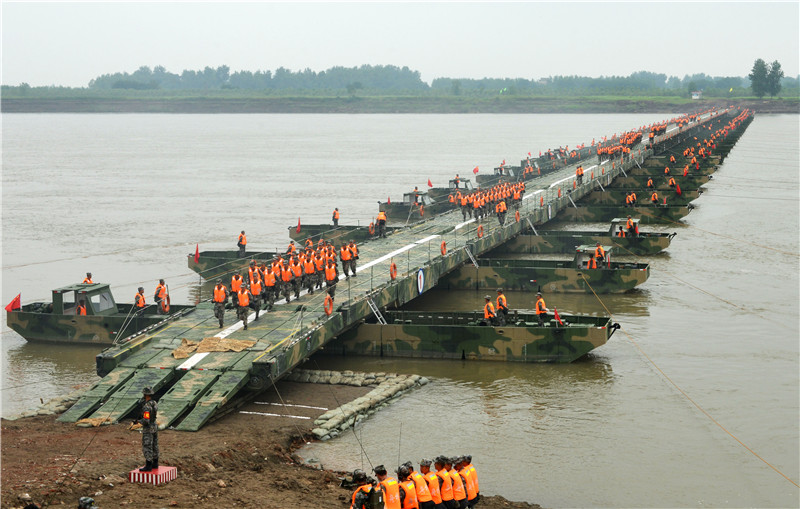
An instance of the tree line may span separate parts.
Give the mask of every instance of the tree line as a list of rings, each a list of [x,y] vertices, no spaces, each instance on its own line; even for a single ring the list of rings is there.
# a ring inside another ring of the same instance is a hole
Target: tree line
[[[309,69],[294,71],[281,67],[274,71],[231,71],[227,65],[199,70],[183,70],[180,74],[167,71],[163,66],[143,66],[131,73],[121,72],[101,75],[89,82],[88,91],[123,90],[193,91],[227,90],[262,91],[268,93],[285,93],[336,95],[341,93],[371,95],[457,96],[488,97],[500,95],[553,97],[586,96],[643,96],[688,97],[693,91],[701,91],[705,97],[718,97],[778,95],[783,88],[789,96],[800,94],[800,78],[786,78],[777,61],[769,65],[759,58],[748,77],[715,77],[701,73],[680,77],[644,71],[636,72],[628,76],[609,76],[593,77],[557,75],[539,79],[514,78],[490,78],[474,79],[436,78],[429,85],[422,80],[419,71],[391,65],[348,67],[339,66],[318,72]],[[18,87],[22,93],[30,87],[24,83]]]

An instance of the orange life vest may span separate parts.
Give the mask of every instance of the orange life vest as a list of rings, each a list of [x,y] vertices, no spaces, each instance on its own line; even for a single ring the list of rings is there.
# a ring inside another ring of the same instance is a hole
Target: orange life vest
[[[356,509],[363,509],[362,507],[356,508],[355,503],[355,499],[357,494],[361,491],[362,491],[366,494],[370,493],[371,487],[368,483],[367,485],[363,485],[358,487],[354,492],[352,496],[351,504],[351,508]]]
[[[384,211],[380,211],[377,216],[377,221],[386,221],[386,215]]]
[[[144,308],[146,304],[145,303],[145,299],[143,295],[139,293],[138,292],[135,296],[135,306],[139,308]]]
[[[452,482],[449,473],[444,469],[442,469],[436,472],[436,474],[439,479],[440,483],[440,490],[441,496],[443,501],[453,500],[454,493],[453,492]]]
[[[240,234],[238,238],[238,243],[244,246],[245,245],[247,244],[246,234]]]
[[[165,298],[166,294],[166,289],[165,285],[159,284],[156,289],[156,296],[160,299],[161,299]]]
[[[416,471],[411,472],[411,477],[414,483],[416,489],[417,501],[420,502],[427,502],[432,500],[432,497],[426,481],[424,477]]]
[[[498,310],[507,307],[507,303],[506,298],[504,294],[502,294],[497,297],[497,308]]]
[[[401,509],[401,506],[399,492],[400,487],[398,481],[392,477],[388,477],[380,482],[384,495],[384,499],[385,509]]]
[[[352,257],[352,253],[348,247],[343,245],[340,249],[340,259],[343,261],[349,261]]]
[[[249,305],[250,301],[250,292],[245,289],[240,289],[237,293],[239,306],[244,307]]]
[[[281,279],[283,282],[287,282],[291,281],[293,277],[293,273],[289,268],[285,267],[281,267]]]
[[[261,291],[261,284],[260,280],[257,280],[250,284],[250,291],[254,296],[256,295],[260,295]]]
[[[493,306],[491,302],[487,302],[484,307],[484,318],[487,319],[494,318],[495,314]]]
[[[479,486],[477,472],[473,464],[469,463],[465,468],[469,469],[470,472],[475,486],[476,491],[479,492]]]
[[[416,496],[416,492],[414,483],[410,480],[399,483],[400,488],[404,490],[405,494],[404,501],[403,499],[402,509],[418,509],[418,502]]]
[[[467,498],[466,492],[460,474],[453,468],[449,473],[453,488],[453,496],[454,500],[459,501]]]
[[[472,500],[477,497],[477,490],[475,486],[475,483],[472,477],[472,473],[469,468],[465,467],[459,472],[462,475],[466,483],[467,499]]]
[[[427,483],[429,491],[431,495],[433,502],[437,505],[441,504],[443,500],[441,494],[439,486],[440,485],[439,480],[436,473],[430,470],[424,477]]]
[[[93,284],[93,282],[90,278],[86,277],[83,281],[83,284]]]
[[[219,284],[214,287],[213,300],[214,302],[218,302],[220,303],[224,301],[226,297],[227,290],[225,286],[221,284]]]
[[[330,265],[325,268],[325,273],[326,281],[334,281],[336,277],[336,268],[334,265]]]
[[[87,315],[86,307],[82,305],[78,305],[76,311],[76,315],[80,316],[84,316]]]
[[[241,275],[235,275],[232,277],[231,284],[231,292],[238,292],[241,287],[243,280],[243,279]]]
[[[543,297],[539,297],[536,302],[536,313],[537,315],[546,313],[546,305],[544,300]]]
[[[273,271],[267,271],[264,275],[264,282],[266,287],[274,287],[276,283],[276,277]]]

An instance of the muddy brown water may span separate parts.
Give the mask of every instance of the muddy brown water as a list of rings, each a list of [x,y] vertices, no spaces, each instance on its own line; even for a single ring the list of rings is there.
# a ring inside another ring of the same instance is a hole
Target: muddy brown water
[[[651,278],[636,291],[623,295],[551,295],[547,304],[564,312],[611,313],[624,328],[585,361],[566,366],[318,357],[304,367],[420,373],[433,383],[407,395],[336,440],[315,444],[302,452],[327,466],[344,469],[422,459],[440,454],[472,454],[481,474],[481,491],[553,507],[798,507],[798,489],[735,441],[691,402],[794,481],[798,481],[798,375],[798,116],[757,116],[682,225],[651,228],[678,232],[667,254],[651,257]],[[369,223],[379,200],[399,199],[403,191],[430,180],[441,186],[456,173],[468,177],[476,164],[484,172],[504,160],[514,165],[526,153],[585,142],[671,116],[665,115],[36,115],[3,115],[2,236],[3,304],[20,292],[24,303],[47,299],[52,288],[81,280],[86,271],[111,284],[118,302],[130,302],[140,284],[150,297],[159,278],[166,279],[176,303],[196,298],[198,277],[187,270],[185,257],[199,242],[201,250],[235,248],[236,234],[244,228],[254,249],[284,248],[290,224],[328,222],[334,206],[342,211],[342,223]],[[2,413],[9,416],[95,380],[92,348],[28,344],[4,326],[2,334]],[[415,309],[479,309],[483,293],[433,291],[412,304]],[[510,307],[532,308],[532,294],[508,292]]]

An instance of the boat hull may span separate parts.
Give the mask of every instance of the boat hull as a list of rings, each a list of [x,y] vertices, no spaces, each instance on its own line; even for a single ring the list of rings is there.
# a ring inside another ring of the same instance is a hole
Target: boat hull
[[[169,321],[194,310],[194,306],[172,305],[169,315],[157,315],[152,306],[142,315],[129,320],[128,315],[131,305],[116,305],[120,312],[112,315],[86,315],[82,316],[53,314],[39,311],[29,311],[33,307],[43,308],[36,302],[17,311],[7,312],[7,325],[29,342],[40,342],[81,345],[111,345],[118,336],[122,339],[141,331],[155,330]],[[130,322],[123,330],[126,321]]]
[[[479,269],[470,264],[461,266],[440,279],[439,286],[446,289],[475,290],[503,288],[507,290],[527,291],[551,293],[623,293],[632,290],[646,281],[649,277],[649,264],[611,262],[610,267],[594,269],[578,269],[573,261],[564,262],[532,260],[500,259],[478,259]]]
[[[667,224],[674,223],[689,214],[691,205],[679,206],[659,206],[646,205],[630,208],[619,206],[589,206],[569,207],[564,209],[558,213],[557,220],[571,222],[608,222],[616,218],[630,216],[635,219],[639,219],[642,224]]]
[[[544,254],[554,254],[559,253],[570,254],[575,252],[576,245],[593,245],[597,244],[617,246],[617,253],[625,255],[630,254],[638,256],[658,254],[668,248],[675,233],[642,233],[637,237],[611,237],[608,232],[576,231],[539,231],[538,235],[528,232],[521,234],[499,248],[493,251],[494,254],[507,253]]]
[[[488,326],[480,313],[429,313],[404,312],[399,318],[397,314],[388,314],[387,319],[393,322],[386,325],[366,323],[341,335],[325,347],[328,354],[441,359],[461,359],[510,362],[567,363],[577,360],[606,343],[616,328],[607,317],[561,316],[565,327],[550,319],[543,327],[539,327],[535,315],[512,311],[505,326]]]

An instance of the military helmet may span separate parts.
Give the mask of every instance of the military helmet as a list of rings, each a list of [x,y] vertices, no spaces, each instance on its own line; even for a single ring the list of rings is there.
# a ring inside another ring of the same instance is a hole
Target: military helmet
[[[485,300],[491,300],[491,296],[487,294],[487,295],[484,296]]]
[[[409,472],[413,470],[413,464],[411,461],[407,461],[400,465],[406,467],[409,471]]]
[[[472,456],[468,454],[464,456],[466,462],[471,463],[472,461]]]
[[[541,292],[537,292],[536,296],[537,295],[538,296],[542,296],[542,293]]]
[[[217,284],[221,284],[222,283],[222,279],[217,279]]]
[[[420,466],[430,466],[432,462],[430,461],[432,460],[425,459],[421,459],[419,463]]]
[[[378,475],[386,475],[387,471],[384,465],[381,464],[373,468],[373,472]]]
[[[502,293],[503,291],[503,289],[502,288],[499,288],[495,291],[498,293]]]
[[[151,387],[144,387],[142,391],[142,394],[145,395],[150,395],[150,396],[154,395],[154,393]]]
[[[78,509],[90,509],[94,506],[95,502],[93,498],[84,496],[86,497],[81,497],[78,502]]]
[[[447,458],[444,456],[440,455],[435,458],[435,463],[445,465],[443,464],[447,463]]]
[[[142,287],[138,287],[138,291],[141,292],[145,291],[144,290],[144,288]]]
[[[409,470],[405,465],[401,466],[397,469],[397,475],[401,478],[399,479],[404,480],[409,476],[410,472]]]
[[[353,482],[366,482],[367,478],[366,474],[363,470],[359,469],[355,469],[353,473]]]

